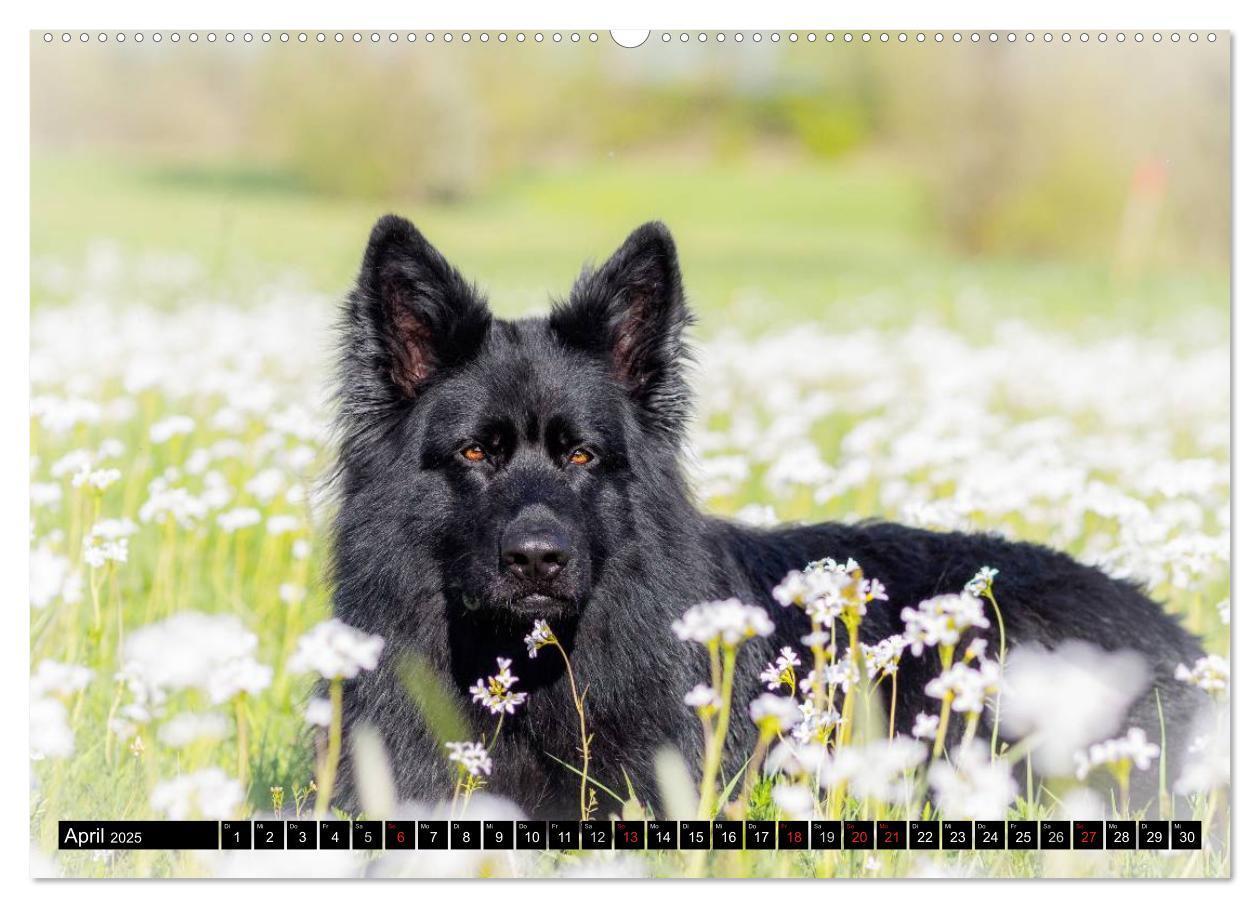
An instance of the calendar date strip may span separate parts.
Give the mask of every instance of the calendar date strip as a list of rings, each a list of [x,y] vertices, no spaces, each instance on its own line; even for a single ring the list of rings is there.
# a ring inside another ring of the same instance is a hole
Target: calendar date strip
[[[1196,850],[1203,848],[1201,820],[1145,820],[1071,821],[1059,820],[963,821],[935,820],[695,821],[353,820],[256,819],[224,821],[59,821],[60,850],[567,850],[673,851],[718,850],[904,850],[953,851],[998,850]]]

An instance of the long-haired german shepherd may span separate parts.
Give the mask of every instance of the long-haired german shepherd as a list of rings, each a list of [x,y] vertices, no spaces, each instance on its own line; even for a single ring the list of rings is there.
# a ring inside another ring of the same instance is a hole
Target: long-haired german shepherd
[[[385,740],[400,797],[429,801],[449,796],[452,768],[442,742],[434,739],[397,669],[407,653],[423,658],[448,694],[463,703],[471,733],[490,738],[497,718],[470,702],[469,685],[497,670],[496,657],[509,657],[529,701],[503,725],[487,790],[507,796],[536,817],[565,818],[578,812],[578,777],[555,758],[576,763],[577,722],[563,662],[555,646],[527,659],[524,638],[537,618],[546,618],[571,657],[594,736],[591,777],[655,804],[654,755],[669,745],[698,767],[703,747],[701,728],[683,695],[709,675],[704,648],[678,642],[670,623],[696,602],[732,597],[768,608],[777,626],[773,638],[754,640],[741,655],[729,749],[731,770],[742,766],[757,737],[746,707],[758,691],[757,671],[782,645],[798,646],[809,625],[800,610],[776,608],[770,591],[789,571],[825,557],[853,559],[886,585],[889,602],[874,604],[861,628],[868,643],[901,631],[900,608],[944,592],[959,592],[981,565],[1000,570],[1000,599],[1009,646],[1083,639],[1107,650],[1135,650],[1149,663],[1150,683],[1129,718],[1158,742],[1162,724],[1173,764],[1181,751],[1174,733],[1185,728],[1200,696],[1172,676],[1176,665],[1202,655],[1196,640],[1138,589],[1050,549],[984,535],[929,532],[887,523],[828,524],[755,530],[704,514],[692,500],[679,458],[689,416],[687,309],[674,241],[662,223],[643,224],[601,267],[583,272],[567,297],[544,317],[507,321],[494,318],[483,296],[405,219],[386,215],[375,226],[343,315],[339,383],[339,512],[334,524],[335,615],[388,641],[381,667],[346,685],[346,722],[372,724]],[[922,691],[941,666],[932,652],[902,660],[895,714],[899,731],[907,731],[917,712],[940,710]],[[356,798],[348,768],[338,778],[338,802],[353,808]]]

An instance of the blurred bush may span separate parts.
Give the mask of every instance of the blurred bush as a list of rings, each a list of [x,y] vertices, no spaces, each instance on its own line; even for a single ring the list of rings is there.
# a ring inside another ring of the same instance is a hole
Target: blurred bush
[[[970,253],[1078,256],[1137,265],[1155,259],[1225,262],[1229,252],[1229,43],[1117,44],[878,45],[658,42],[627,52],[606,41],[596,44],[416,45],[378,46],[343,45],[49,46],[32,46],[32,130],[37,153],[122,154],[186,168],[274,174],[277,183],[333,195],[466,202],[520,177],[634,155],[693,167],[720,160],[753,170],[792,156],[839,162],[852,158],[910,172],[931,205],[943,242]]]

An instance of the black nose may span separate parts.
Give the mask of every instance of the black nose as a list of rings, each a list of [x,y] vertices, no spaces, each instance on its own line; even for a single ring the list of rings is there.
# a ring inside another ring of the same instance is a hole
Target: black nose
[[[501,555],[504,568],[517,577],[524,580],[551,580],[561,572],[572,556],[572,547],[566,535],[557,528],[524,527],[510,529],[505,533],[501,542]]]

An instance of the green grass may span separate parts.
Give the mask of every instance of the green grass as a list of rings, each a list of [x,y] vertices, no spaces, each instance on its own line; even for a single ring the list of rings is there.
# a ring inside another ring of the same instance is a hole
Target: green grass
[[[1227,311],[1230,286],[1225,272],[1155,269],[1119,282],[1111,276],[1107,249],[1085,263],[962,258],[951,252],[933,222],[922,187],[889,165],[859,162],[844,165],[792,162],[733,167],[611,158],[601,166],[523,175],[462,204],[353,200],[309,194],[288,175],[252,169],[206,169],[36,157],[32,167],[32,251],[35,256],[75,257],[97,238],[117,240],[127,251],[189,252],[222,281],[241,281],[280,269],[297,272],[318,291],[340,294],[353,280],[370,225],[390,209],[411,217],[448,258],[488,291],[495,310],[507,316],[537,310],[566,291],[581,265],[607,256],[632,228],[647,219],[662,218],[676,234],[691,301],[701,317],[702,335],[730,325],[757,332],[805,318],[833,323],[898,324],[928,315],[969,334],[984,334],[996,319],[1015,317],[1074,331],[1117,328],[1150,333],[1191,308]]]

